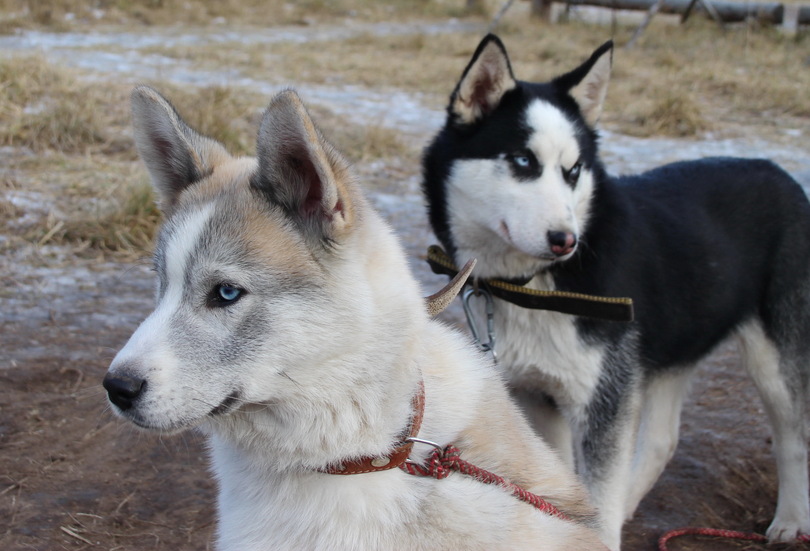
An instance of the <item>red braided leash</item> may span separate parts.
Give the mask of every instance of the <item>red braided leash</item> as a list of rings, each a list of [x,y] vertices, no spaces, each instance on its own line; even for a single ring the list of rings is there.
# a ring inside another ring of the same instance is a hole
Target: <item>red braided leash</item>
[[[658,545],[659,551],[668,551],[667,544],[669,540],[682,536],[689,535],[694,535],[716,537],[730,539],[736,539],[761,542],[766,542],[768,541],[766,536],[756,533],[719,529],[691,527],[687,527],[669,531],[659,538]],[[803,535],[796,539],[800,542],[810,542],[810,535]]]
[[[524,489],[489,471],[480,468],[460,458],[460,451],[452,445],[448,445],[445,449],[436,448],[431,454],[424,465],[408,462],[401,464],[399,468],[411,475],[426,476],[442,479],[450,475],[453,470],[474,478],[484,483],[499,485],[510,491],[512,495],[536,508],[542,512],[565,520],[569,520],[567,516],[554,506],[540,497]]]

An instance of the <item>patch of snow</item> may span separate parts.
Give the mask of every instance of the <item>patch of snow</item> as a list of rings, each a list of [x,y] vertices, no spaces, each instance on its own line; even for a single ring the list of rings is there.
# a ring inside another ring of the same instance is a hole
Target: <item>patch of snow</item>
[[[141,32],[133,33],[76,32],[54,33],[33,30],[0,37],[0,51],[28,51],[37,50],[47,52],[69,48],[93,48],[110,47],[134,50],[152,47],[162,47],[189,46],[216,43],[236,43],[241,44],[304,43],[347,39],[355,36],[367,34],[378,36],[432,35],[459,32],[483,32],[485,28],[483,24],[462,22],[455,18],[444,22],[370,23],[347,22],[340,25],[334,25],[275,27],[264,30],[245,29],[212,31],[208,29],[192,32],[174,29],[145,29]]]
[[[54,198],[40,192],[16,189],[6,190],[3,195],[4,199],[25,213],[22,216],[10,223],[11,227],[21,228],[28,227],[41,222],[42,218],[52,212],[56,212],[56,204]]]

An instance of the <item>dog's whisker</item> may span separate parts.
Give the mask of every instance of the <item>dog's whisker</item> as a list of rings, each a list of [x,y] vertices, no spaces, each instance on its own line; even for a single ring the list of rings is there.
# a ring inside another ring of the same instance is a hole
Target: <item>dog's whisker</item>
[[[295,380],[285,371],[279,371],[278,374],[287,379],[294,384],[300,388],[303,388],[302,385]]]

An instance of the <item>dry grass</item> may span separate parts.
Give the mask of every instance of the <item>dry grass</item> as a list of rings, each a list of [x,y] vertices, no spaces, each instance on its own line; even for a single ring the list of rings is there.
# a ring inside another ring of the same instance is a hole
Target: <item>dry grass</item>
[[[123,88],[112,85],[99,86],[83,83],[67,71],[51,65],[38,55],[16,58],[0,59],[0,114],[4,122],[0,129],[0,144],[5,145],[26,147],[38,152],[50,149],[73,153],[86,153],[92,149],[100,149],[114,144],[128,117],[125,104],[121,101],[125,93]]]
[[[390,128],[374,124],[364,125],[353,123],[325,108],[312,104],[309,109],[316,123],[330,143],[334,145],[348,160],[354,163],[365,163],[378,160],[397,158],[412,158],[414,162],[418,162],[418,156],[423,144],[406,143],[398,132]]]
[[[0,127],[0,144],[28,148],[37,154],[5,160],[5,170],[25,175],[27,192],[42,193],[58,197],[58,208],[49,209],[35,224],[18,224],[26,213],[7,198],[0,199],[0,222],[7,235],[40,245],[51,244],[71,245],[77,253],[100,251],[139,257],[150,249],[160,217],[145,170],[137,159],[129,128],[128,87],[84,83],[73,73],[50,65],[39,56],[0,60],[0,111],[9,123]],[[262,109],[268,99],[246,91],[222,87],[186,88],[156,83],[156,87],[169,98],[192,127],[220,141],[235,155],[251,155],[255,148],[255,138]],[[313,107],[314,116],[331,141],[355,163],[393,157],[409,157],[417,163],[418,145],[405,146],[395,131],[383,127],[354,124],[324,108]],[[2,190],[19,190],[21,186],[8,175],[2,182]]]
[[[269,44],[221,45],[180,46],[168,48],[154,47],[145,51],[185,60],[210,68],[226,66],[258,80],[268,80],[299,85],[307,83],[339,86],[343,84],[365,86],[377,89],[394,88],[422,94],[449,95],[454,79],[458,77],[475,49],[477,37],[459,33],[450,33],[427,37],[422,35],[385,35],[362,33],[346,39],[332,40],[317,40],[301,43],[282,42]]]
[[[385,2],[346,0],[302,0],[295,2],[284,0],[110,0],[97,0],[90,2],[79,0],[0,0],[0,26],[0,34],[22,28],[45,28],[58,31],[71,30],[99,24],[137,24],[149,26],[183,24],[187,25],[228,24],[247,24],[267,26],[290,25],[308,25],[320,22],[348,18],[378,21],[385,20],[459,16],[464,14],[464,0],[389,0]]]
[[[138,161],[71,155],[55,152],[47,152],[40,155],[9,160],[4,168],[26,177],[25,187],[10,178],[5,188],[5,198],[0,201],[0,224],[5,235],[12,238],[8,246],[19,240],[41,246],[51,244],[70,245],[75,253],[111,252],[132,258],[141,256],[151,248],[157,223],[160,218],[146,174]],[[12,196],[27,197],[26,203],[38,203],[37,207],[26,212],[12,201]]]
[[[654,21],[634,50],[621,48],[631,37],[633,27],[617,27],[613,36],[609,27],[579,23],[544,25],[510,13],[497,31],[507,44],[517,76],[525,80],[545,80],[572,68],[588,56],[602,41],[613,37],[617,45],[605,122],[623,132],[639,136],[659,135],[692,136],[727,123],[750,122],[766,118],[778,125],[780,117],[810,117],[810,78],[807,34],[789,40],[774,29],[739,25],[720,33],[712,22],[696,19],[685,27]],[[239,55],[233,55],[234,47],[154,48],[162,54],[216,66],[225,64],[259,80],[283,74],[286,82],[360,86],[404,90],[424,96],[436,107],[442,106],[476,46],[477,38],[468,34],[385,36],[368,33],[344,40],[238,46]]]
[[[0,144],[27,147],[35,151],[56,150],[66,153],[86,153],[91,152],[114,153],[128,151],[131,157],[134,153],[131,140],[123,136],[129,134],[129,86],[101,85],[81,81],[77,74],[47,63],[42,57],[29,56],[18,58],[0,59],[0,113],[6,123],[0,129]],[[161,85],[181,111],[189,114],[188,120],[205,134],[215,136],[236,154],[246,154],[251,150],[257,117],[256,100],[247,94],[216,86],[190,89]]]
[[[0,197],[0,225],[6,226],[21,218],[24,214],[24,210],[5,197]],[[9,177],[0,180],[0,191],[6,192],[8,190],[13,190],[19,187],[16,181]]]
[[[639,136],[662,135],[691,136],[709,129],[723,131],[723,125],[771,123],[780,125],[782,117],[810,117],[810,73],[807,69],[809,37],[805,34],[796,39],[787,39],[775,29],[741,25],[720,32],[712,22],[695,19],[684,27],[654,20],[634,49],[622,48],[635,28],[618,26],[613,37],[609,27],[579,23],[559,24],[538,29],[537,24],[510,17],[500,33],[510,51],[517,73],[527,80],[543,80],[574,67],[604,40],[611,38],[616,42],[613,73],[603,123],[617,130]]]
[[[218,86],[195,88],[173,86],[156,82],[155,87],[172,102],[187,122],[196,130],[205,135],[213,137],[223,143],[230,152],[236,155],[251,155],[255,149],[255,138],[263,102],[266,98],[244,91]]]
[[[76,245],[82,248],[91,248],[104,251],[123,253],[130,256],[140,257],[146,251],[151,249],[155,234],[161,215],[156,205],[151,187],[148,182],[140,180],[117,187],[109,197],[106,204],[83,216],[70,218],[58,231],[58,240]]]
[[[40,160],[17,167],[29,181],[47,178],[65,206],[25,232],[29,241],[71,243],[78,248],[138,254],[149,246],[158,217],[143,169],[137,162],[129,128],[128,87],[106,83],[102,86],[81,80],[76,73],[49,65],[39,56],[0,59],[0,144],[28,148],[40,155]],[[789,40],[771,29],[741,26],[719,33],[714,24],[696,19],[684,28],[654,21],[634,50],[622,49],[634,29],[620,26],[615,29],[614,73],[603,120],[604,126],[633,135],[692,136],[710,130],[719,135],[738,125],[780,125],[785,118],[801,126],[810,116],[810,76],[806,34]],[[221,44],[143,49],[183,59],[206,69],[228,68],[259,80],[275,79],[277,84],[360,85],[377,91],[396,90],[415,94],[435,109],[441,109],[479,40],[471,33],[449,33],[432,36],[363,34],[348,39],[255,45]],[[338,22],[349,15],[366,20],[396,19],[397,15],[444,16],[463,5],[462,1],[397,0],[393,2],[311,1],[295,3],[226,0],[219,3],[203,0],[176,3],[159,0],[103,0],[93,5],[104,11],[103,20],[141,21],[147,25],[172,21],[206,24],[218,17],[261,23],[275,9],[274,25],[316,19]],[[612,33],[611,28],[581,23],[546,25],[525,18],[525,5],[517,2],[497,30],[508,46],[516,75],[525,80],[546,80],[575,66]],[[156,83],[194,128],[221,141],[235,154],[252,154],[260,113],[268,98],[237,87],[189,88]],[[417,168],[421,146],[380,124],[359,124],[313,104],[313,114],[330,140],[356,164],[393,158]],[[55,25],[67,13],[77,13],[76,21],[94,17],[83,2],[67,0],[44,2],[0,0],[6,23],[21,13],[31,26]],[[22,215],[13,203],[0,201],[0,223],[7,226]]]

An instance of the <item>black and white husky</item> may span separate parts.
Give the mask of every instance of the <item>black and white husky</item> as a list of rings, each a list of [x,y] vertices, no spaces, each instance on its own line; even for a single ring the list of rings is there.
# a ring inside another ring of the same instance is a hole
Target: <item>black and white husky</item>
[[[768,536],[773,541],[791,540],[810,531],[806,440],[804,419],[810,352],[810,205],[801,187],[780,168],[766,160],[717,158],[671,164],[633,177],[608,177],[598,157],[595,127],[604,103],[611,67],[612,43],[601,46],[579,67],[547,83],[516,81],[502,42],[491,34],[482,41],[451,96],[446,124],[424,155],[424,189],[433,230],[457,264],[476,257],[476,277],[525,282],[530,289],[568,291],[610,297],[632,297],[636,321],[624,323],[521,308],[501,300],[495,300],[495,326],[502,368],[529,418],[576,466],[590,490],[604,526],[603,540],[613,549],[619,549],[621,527],[657,479],[676,448],[682,402],[693,366],[727,336],[741,336],[744,362],[760,392],[772,422],[779,477],[779,498]]]

